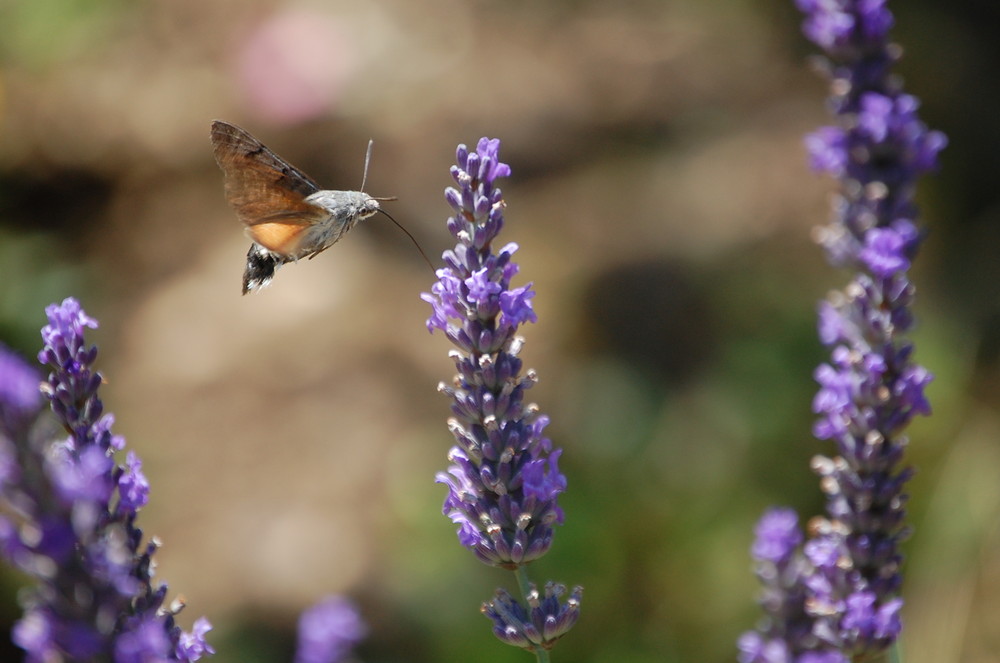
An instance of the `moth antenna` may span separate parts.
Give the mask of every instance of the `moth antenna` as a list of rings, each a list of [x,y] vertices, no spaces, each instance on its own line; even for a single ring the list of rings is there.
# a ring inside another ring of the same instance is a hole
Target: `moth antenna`
[[[363,192],[365,187],[370,160],[372,155],[374,142],[373,139],[370,139],[368,144],[364,166],[362,185],[361,186],[360,191]]]
[[[413,235],[404,227],[400,224],[387,212],[380,208],[377,211],[389,218],[397,227],[409,237],[433,273],[435,273],[433,265]]]
[[[377,208],[377,211],[389,218],[398,228],[408,236],[433,273],[435,273],[433,265],[428,257],[413,235],[387,212],[381,208]],[[370,138],[367,150],[365,161],[363,179],[360,191],[364,191],[369,166],[374,144],[374,140]],[[390,197],[386,197],[374,198],[374,200],[381,201],[393,201],[399,199],[394,196]]]

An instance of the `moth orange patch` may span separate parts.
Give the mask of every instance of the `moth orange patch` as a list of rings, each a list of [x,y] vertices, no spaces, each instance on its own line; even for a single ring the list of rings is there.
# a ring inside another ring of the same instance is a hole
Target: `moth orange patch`
[[[271,222],[266,222],[247,227],[248,233],[253,240],[270,251],[287,256],[293,256],[299,249],[310,225],[302,224]]]

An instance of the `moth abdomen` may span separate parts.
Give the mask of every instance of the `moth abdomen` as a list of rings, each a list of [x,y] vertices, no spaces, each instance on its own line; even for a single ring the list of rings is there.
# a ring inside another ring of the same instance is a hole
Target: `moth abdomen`
[[[287,260],[255,243],[250,246],[247,256],[246,268],[243,277],[243,287],[242,294],[245,295],[254,290],[260,289],[269,284],[278,268]]]

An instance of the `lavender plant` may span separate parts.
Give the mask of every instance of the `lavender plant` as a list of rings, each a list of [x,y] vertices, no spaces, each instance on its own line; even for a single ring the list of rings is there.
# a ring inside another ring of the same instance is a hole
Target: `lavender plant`
[[[87,315],[74,298],[45,309],[50,322],[42,330],[44,345],[38,359],[52,370],[40,386],[40,375],[12,352],[0,346],[0,552],[7,561],[36,580],[37,584],[24,598],[25,616],[14,626],[13,641],[25,650],[27,663],[55,663],[63,661],[111,661],[121,663],[193,662],[215,651],[204,639],[211,626],[204,617],[195,621],[192,632],[184,632],[173,622],[183,603],[164,604],[168,586],[153,583],[153,555],[160,544],[154,539],[143,544],[143,532],[135,526],[138,512],[149,500],[149,487],[135,452],[127,452],[125,465],[116,465],[112,456],[125,447],[124,439],[111,433],[114,417],[105,413],[98,392],[103,377],[93,369],[98,349],[85,343],[85,328],[97,328],[97,321]],[[341,597],[328,597],[301,615],[296,663],[336,663],[345,659],[352,647],[364,636],[365,628],[353,605]],[[43,394],[50,403],[55,422],[42,417]],[[53,422],[70,436],[61,440]]]
[[[501,588],[481,609],[493,623],[495,636],[507,643],[534,652],[538,661],[548,661],[548,651],[577,621],[583,588],[576,587],[566,596],[566,587],[549,581],[542,592],[527,578],[526,565],[544,555],[552,543],[554,526],[563,522],[564,515],[557,502],[567,483],[557,464],[561,453],[543,433],[550,420],[534,404],[523,403],[524,394],[538,379],[531,369],[522,375],[519,354],[524,339],[516,335],[521,324],[538,321],[532,306],[532,283],[514,289],[510,283],[519,270],[512,257],[518,247],[511,242],[496,250],[494,242],[503,227],[505,202],[495,180],[510,175],[510,167],[499,160],[499,139],[481,138],[474,152],[460,144],[451,174],[459,188],[446,188],[445,199],[455,212],[446,225],[458,243],[442,256],[447,266],[437,271],[438,280],[422,298],[433,306],[427,329],[442,331],[456,348],[449,353],[458,371],[452,385],[440,384],[438,389],[452,399],[452,415],[447,424],[457,444],[449,451],[450,468],[436,478],[449,489],[442,510],[458,527],[458,540],[483,563],[514,571],[524,603]]]
[[[763,589],[761,603],[765,616],[758,627],[739,639],[740,663],[842,663],[880,655],[893,645],[901,632],[901,542],[910,532],[904,521],[907,495],[902,491],[913,470],[903,464],[905,429],[914,416],[931,412],[923,391],[933,376],[913,360],[914,345],[905,336],[914,323],[910,308],[916,291],[907,274],[921,241],[913,195],[917,177],[936,167],[938,154],[947,142],[941,133],[929,130],[917,117],[918,100],[904,93],[890,69],[901,52],[887,40],[894,19],[883,0],[796,0],[805,15],[804,33],[827,53],[822,65],[830,81],[829,106],[839,122],[806,137],[813,169],[833,175],[840,183],[831,222],[816,234],[831,263],[857,272],[851,281],[819,306],[819,338],[831,351],[831,359],[814,372],[820,387],[812,407],[819,416],[813,431],[817,439],[835,442],[836,457],[817,456],[811,463],[826,497],[826,516],[812,519],[806,542],[794,510],[770,509],[758,524],[752,554]]]
[[[124,448],[124,439],[112,433],[113,415],[104,413],[98,392],[103,377],[93,369],[98,349],[85,343],[84,330],[98,326],[71,297],[46,309],[49,322],[42,330],[44,345],[38,358],[50,371],[40,388],[58,424],[68,437],[61,438],[48,419],[40,418],[41,400],[36,373],[12,354],[3,352],[0,398],[0,552],[7,561],[36,580],[36,586],[22,598],[25,614],[14,627],[13,640],[25,650],[28,663],[51,663],[55,661],[111,661],[125,663],[172,660],[190,662],[214,652],[203,636],[212,627],[204,618],[197,619],[191,632],[184,632],[173,621],[183,604],[164,605],[168,587],[153,582],[153,556],[159,544],[155,539],[143,542],[143,533],[136,525],[138,513],[148,500],[149,488],[138,457],[130,450],[123,465],[116,464],[113,455]]]

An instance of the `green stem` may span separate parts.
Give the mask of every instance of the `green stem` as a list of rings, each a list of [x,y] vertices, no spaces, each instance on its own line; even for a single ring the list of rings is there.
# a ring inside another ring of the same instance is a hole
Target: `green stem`
[[[520,565],[513,571],[517,580],[520,592],[523,597],[526,601],[531,590],[530,584],[530,580],[527,573],[526,566]]]
[[[902,663],[903,659],[902,650],[898,638],[893,644],[889,650],[888,655],[888,659],[889,663]]]
[[[856,663],[902,663],[903,659],[902,650],[898,638],[889,649],[875,654],[864,652],[856,655],[851,659]]]
[[[526,566],[520,565],[514,571],[515,576],[522,596],[526,602],[531,589],[531,584],[527,573]],[[538,663],[550,663],[549,651],[545,649],[537,648],[533,650]]]

